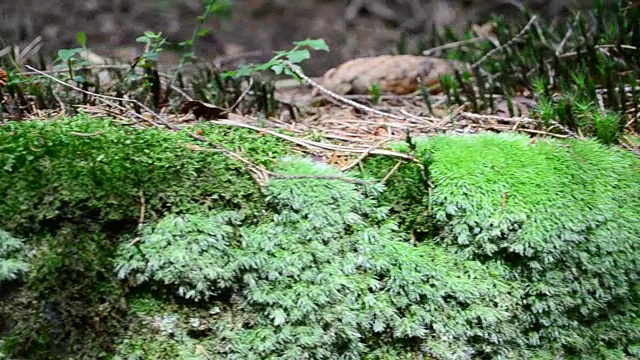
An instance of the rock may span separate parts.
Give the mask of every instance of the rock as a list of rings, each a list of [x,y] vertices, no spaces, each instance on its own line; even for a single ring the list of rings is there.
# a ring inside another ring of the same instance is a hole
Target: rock
[[[373,86],[377,84],[381,93],[401,95],[412,93],[419,89],[419,80],[427,87],[438,82],[441,75],[453,72],[456,68],[461,70],[465,67],[463,63],[430,57],[407,55],[383,55],[381,56],[360,58],[349,61],[327,71],[323,77],[321,83],[324,87],[338,94],[367,94]]]

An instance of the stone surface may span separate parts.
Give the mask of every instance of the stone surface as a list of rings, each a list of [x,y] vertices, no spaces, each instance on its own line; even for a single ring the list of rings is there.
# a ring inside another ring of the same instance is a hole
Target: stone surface
[[[406,95],[419,89],[419,80],[427,87],[438,82],[441,75],[452,73],[454,68],[463,69],[463,64],[436,58],[407,55],[381,55],[383,56],[360,58],[351,60],[327,71],[322,80],[322,85],[329,90],[339,94],[368,94],[373,85],[377,85],[382,94]]]

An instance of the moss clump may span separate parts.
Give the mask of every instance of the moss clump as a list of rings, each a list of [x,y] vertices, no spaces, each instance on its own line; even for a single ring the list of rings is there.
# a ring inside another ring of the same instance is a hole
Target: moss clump
[[[149,216],[157,218],[167,211],[179,211],[201,206],[216,208],[246,208],[251,211],[260,206],[262,196],[243,165],[219,152],[191,150],[195,142],[183,133],[176,134],[160,129],[137,130],[118,125],[109,119],[92,119],[84,116],[50,121],[13,122],[0,127],[0,199],[0,225],[7,230],[38,231],[40,227],[53,224],[64,219],[84,219],[103,222],[139,218],[142,199]],[[200,130],[213,142],[224,143],[229,150],[249,152],[251,160],[268,166],[271,158],[286,153],[286,147],[272,138],[262,137],[247,131],[231,131],[213,127],[200,126]]]
[[[411,201],[415,203],[414,214],[421,210],[426,223],[432,223],[439,242],[453,246],[468,258],[483,261],[499,261],[510,267],[510,278],[520,280],[526,290],[523,297],[525,315],[520,319],[525,329],[522,341],[533,348],[551,343],[566,355],[589,356],[593,349],[628,350],[640,342],[639,312],[640,294],[637,283],[640,273],[640,162],[628,153],[601,145],[595,141],[567,141],[543,140],[533,142],[526,136],[507,134],[485,134],[470,136],[446,136],[416,140],[418,156],[431,163],[427,172],[432,189],[427,203],[421,197],[405,197],[407,186],[427,191],[421,180],[408,177],[389,182],[389,193],[398,196],[403,207],[411,208]],[[386,197],[395,205],[395,198]],[[397,184],[402,184],[403,189],[396,189]]]
[[[213,213],[206,220],[201,214],[165,218],[136,245],[123,242],[118,263],[122,275],[158,285],[180,283],[188,287],[176,292],[185,297],[195,294],[204,297],[217,290],[226,290],[226,296],[211,298],[201,306],[209,311],[193,310],[172,323],[173,344],[189,352],[178,359],[198,358],[198,351],[217,357],[233,359],[369,358],[377,359],[423,353],[439,359],[447,359],[452,354],[496,355],[504,353],[517,342],[517,325],[513,316],[517,313],[518,285],[502,279],[504,267],[466,260],[437,245],[425,244],[415,247],[408,243],[394,221],[388,219],[387,209],[376,204],[374,197],[365,195],[352,184],[339,181],[301,179],[297,180],[273,180],[268,188],[268,203],[276,214],[259,224],[232,231],[229,214]],[[141,346],[139,342],[154,339],[159,331],[157,326],[148,326],[146,332],[134,327],[119,349],[119,357],[125,358],[141,349],[153,349],[155,345]],[[286,160],[279,171],[299,175],[338,175],[338,170],[304,161]],[[145,352],[141,357],[167,359],[163,354]],[[198,278],[181,279],[174,274],[192,274]],[[160,322],[166,321],[166,312],[157,314]],[[139,319],[148,323],[149,315],[145,314]]]
[[[125,311],[122,302],[125,289],[117,277],[113,265],[116,241],[121,235],[134,232],[143,209],[146,222],[154,222],[169,212],[196,211],[200,209],[233,209],[241,211],[247,218],[260,218],[264,209],[263,195],[248,174],[244,166],[215,151],[201,151],[186,134],[157,129],[135,130],[116,124],[111,119],[93,119],[86,116],[50,121],[11,122],[0,127],[0,227],[24,238],[23,247],[37,255],[30,259],[31,270],[21,284],[17,283],[1,295],[6,303],[0,310],[0,330],[3,334],[2,351],[12,358],[47,359],[68,357],[70,353],[76,358],[100,358],[109,353],[114,338],[119,331]],[[228,131],[202,125],[199,129],[213,142],[223,142],[230,150],[251,152],[251,161],[269,166],[271,157],[285,152],[287,147],[247,131]],[[0,264],[12,278],[27,265],[16,262],[15,242],[3,241],[0,247]]]
[[[531,145],[526,137],[517,135],[440,137],[424,145],[436,160],[431,168],[432,180],[435,186],[432,198],[435,216],[444,228],[439,238],[446,243],[457,245],[473,259],[501,259],[513,269],[512,277],[525,280],[527,286],[525,304],[533,315],[525,321],[533,333],[526,339],[532,346],[542,341],[555,341],[580,352],[604,343],[626,346],[628,340],[639,341],[640,327],[616,339],[591,332],[593,324],[624,314],[627,322],[636,317],[640,294],[636,285],[640,272],[640,162],[630,154],[603,146],[594,141],[541,141]],[[620,331],[628,324],[620,323]]]

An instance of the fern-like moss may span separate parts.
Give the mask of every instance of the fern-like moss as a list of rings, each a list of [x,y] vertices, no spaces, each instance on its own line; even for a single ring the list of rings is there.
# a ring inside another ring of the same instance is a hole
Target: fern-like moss
[[[30,266],[24,253],[24,242],[20,239],[15,238],[5,231],[0,229],[0,286],[6,282],[17,280],[26,273],[29,271]]]
[[[199,215],[165,219],[138,244],[142,254],[132,261],[135,245],[123,244],[122,257],[118,260],[123,274],[163,284],[182,284],[190,288],[177,291],[181,296],[206,295],[235,283],[232,295],[215,315],[200,317],[199,321],[212,327],[199,345],[208,353],[231,359],[276,359],[384,358],[383,354],[416,354],[422,351],[437,359],[450,359],[453,354],[501,354],[518,339],[515,318],[519,288],[517,284],[503,280],[505,268],[467,260],[439,246],[426,244],[416,247],[409,244],[395,222],[388,219],[388,209],[377,205],[374,198],[365,196],[352,184],[338,181],[315,179],[275,179],[269,185],[267,201],[276,212],[272,219],[255,226],[244,226],[237,233],[226,229],[228,216],[223,213],[212,214],[207,221]],[[284,160],[280,171],[298,175],[338,175],[336,169],[302,160]],[[197,275],[198,281],[176,279],[175,273]],[[124,342],[119,356],[126,357],[133,348]],[[180,232],[187,227],[192,232]],[[169,246],[154,246],[160,242]]]

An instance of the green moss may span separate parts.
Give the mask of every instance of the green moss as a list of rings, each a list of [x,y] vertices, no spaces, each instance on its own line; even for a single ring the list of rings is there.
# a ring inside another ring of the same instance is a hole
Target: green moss
[[[166,306],[165,302],[152,295],[148,293],[141,293],[141,294],[130,296],[128,300],[128,304],[129,308],[133,313],[143,315],[147,315],[156,314],[160,312]]]
[[[91,354],[97,358],[108,350],[113,337],[118,331],[124,311],[119,301],[123,293],[122,285],[116,279],[111,261],[114,246],[95,229],[83,229],[82,227],[65,225],[58,233],[40,239],[37,255],[32,261],[33,267],[24,286],[18,291],[14,292],[7,303],[0,311],[0,317],[11,330],[3,348],[13,358],[45,359],[60,358],[74,354],[85,356]]]
[[[215,208],[244,208],[255,210],[260,207],[261,194],[242,164],[216,151],[194,151],[188,147],[197,143],[183,133],[176,134],[160,129],[135,130],[115,124],[110,119],[92,119],[84,116],[50,121],[13,122],[0,127],[0,198],[5,199],[0,204],[0,223],[6,230],[35,231],[48,219],[50,223],[64,219],[87,218],[104,222],[136,219],[140,216],[141,194],[144,198],[148,215],[157,217],[169,210],[176,212],[200,206]],[[247,157],[253,161],[268,166],[273,157],[285,152],[287,148],[272,138],[259,136],[246,130],[232,130],[200,125],[199,129],[213,142],[222,143],[230,150],[248,152]],[[94,134],[88,137],[75,134]]]
[[[118,261],[121,276],[140,284],[180,285],[175,294],[185,298],[199,300],[200,307],[218,309],[210,312],[196,310],[179,316],[173,327],[181,343],[180,348],[193,355],[196,340],[202,350],[215,358],[246,359],[353,358],[381,359],[394,354],[408,355],[423,352],[437,359],[447,359],[450,353],[471,352],[479,355],[500,354],[517,342],[518,284],[503,279],[505,269],[497,264],[490,265],[466,260],[443,247],[431,243],[413,247],[388,217],[388,209],[377,204],[374,196],[367,196],[354,185],[346,182],[315,179],[274,180],[269,184],[267,201],[275,213],[256,226],[245,225],[235,230],[229,212],[215,212],[205,217],[202,213],[163,219],[135,245],[123,241]],[[338,175],[338,169],[289,158],[278,171],[294,175]],[[147,332],[129,331],[139,339],[148,339],[153,327],[146,326]],[[118,354],[123,358],[129,356],[130,347],[123,345]],[[193,322],[207,325],[194,333]],[[140,316],[137,322],[149,324],[148,316]],[[380,189],[368,188],[370,194],[378,194]]]
[[[249,216],[261,217],[264,209],[264,196],[241,164],[216,151],[206,151],[206,145],[194,148],[195,142],[185,134],[156,129],[135,130],[116,124],[112,120],[78,117],[48,121],[10,122],[0,128],[0,227],[22,235],[26,249],[35,249],[30,271],[23,286],[11,289],[5,296],[8,305],[0,309],[1,329],[8,332],[1,348],[13,358],[45,359],[62,358],[70,354],[78,358],[99,358],[110,352],[114,337],[120,330],[125,311],[123,304],[124,284],[117,279],[113,265],[115,238],[134,231],[144,208],[146,222],[154,222],[169,212],[197,211],[207,209],[235,209]],[[244,156],[255,162],[269,167],[273,157],[286,151],[286,147],[270,138],[258,136],[250,131],[235,131],[202,125],[197,127],[210,141],[222,143],[230,150],[251,153]],[[10,259],[0,259],[0,266],[11,265],[12,274],[19,270],[12,250]]]
[[[428,171],[433,188],[428,206],[421,198],[414,206],[425,209],[424,215],[433,219],[441,242],[455,246],[468,257],[479,260],[500,260],[512,269],[511,278],[523,280],[528,289],[524,301],[531,315],[523,319],[530,332],[525,341],[533,345],[553,341],[580,352],[603,342],[614,347],[632,344],[640,339],[640,328],[631,321],[639,315],[637,306],[640,296],[636,283],[639,275],[640,253],[640,162],[629,153],[603,146],[594,141],[569,141],[541,140],[533,144],[527,136],[486,134],[471,136],[446,136],[417,140],[419,156],[434,159]],[[593,325],[603,322],[609,326],[607,332],[593,332]],[[403,196],[399,189],[390,189],[397,195]],[[420,183],[414,180],[413,187],[421,187]],[[416,200],[405,197],[401,201]],[[617,317],[620,322],[610,322]]]
[[[119,347],[119,351],[127,354],[126,357],[118,355],[114,356],[112,360],[140,360],[147,359],[170,360],[202,359],[195,356],[195,348],[191,352],[180,342],[169,336],[154,335],[144,336],[138,336],[123,339]],[[186,353],[187,356],[180,355]]]
[[[433,234],[433,223],[427,214],[429,196],[422,178],[420,167],[412,163],[404,163],[398,167],[396,171],[387,179],[385,191],[380,195],[380,201],[391,206],[393,212],[401,224],[403,230],[422,234],[428,236]],[[376,157],[367,161],[361,176],[377,179],[382,179],[387,175],[398,161],[384,157]],[[359,172],[353,171],[354,175]]]
[[[134,130],[102,120],[80,117],[53,122],[13,123],[0,128],[0,191],[7,201],[0,203],[0,225],[22,236],[27,249],[35,249],[23,287],[12,290],[0,312],[1,328],[9,328],[1,349],[13,358],[106,358],[114,354],[123,358],[192,359],[196,358],[263,359],[354,357],[372,359],[407,358],[422,353],[437,359],[449,359],[455,354],[492,358],[594,358],[633,353],[640,343],[638,268],[640,230],[640,164],[633,156],[591,141],[531,141],[525,136],[511,135],[442,136],[415,140],[425,172],[413,163],[401,166],[384,188],[323,179],[272,179],[264,194],[257,188],[243,166],[217,152],[194,150],[189,136],[154,129]],[[269,168],[288,148],[267,136],[201,125],[204,135]],[[276,164],[278,171],[295,175],[340,175],[336,168],[287,157]],[[365,163],[363,177],[384,177],[396,160],[374,157]],[[141,232],[136,231],[143,190],[147,219]],[[418,232],[419,245],[411,245],[402,229]],[[397,144],[399,151],[410,151],[408,144]],[[72,130],[93,136],[71,135]]]
[[[510,134],[485,134],[414,139],[417,144],[416,155],[426,167],[427,187],[416,164],[405,164],[389,180],[382,198],[409,230],[417,231],[416,224],[426,224],[418,240],[431,241],[430,233],[441,243],[453,246],[468,258],[484,261],[500,261],[511,268],[509,278],[520,280],[527,289],[523,297],[525,315],[520,319],[526,331],[522,340],[534,348],[554,343],[551,353],[582,356],[601,356],[591,350],[601,346],[612,351],[633,347],[640,342],[639,314],[640,288],[636,285],[640,267],[640,183],[640,161],[630,153],[604,146],[595,141],[532,140],[526,136]],[[365,163],[366,175],[383,178],[395,162],[382,157],[373,157]],[[405,142],[395,146],[406,153],[409,149]]]
[[[30,268],[28,261],[25,254],[25,248],[23,240],[14,238],[4,230],[0,229],[0,291],[4,283],[19,280]]]

